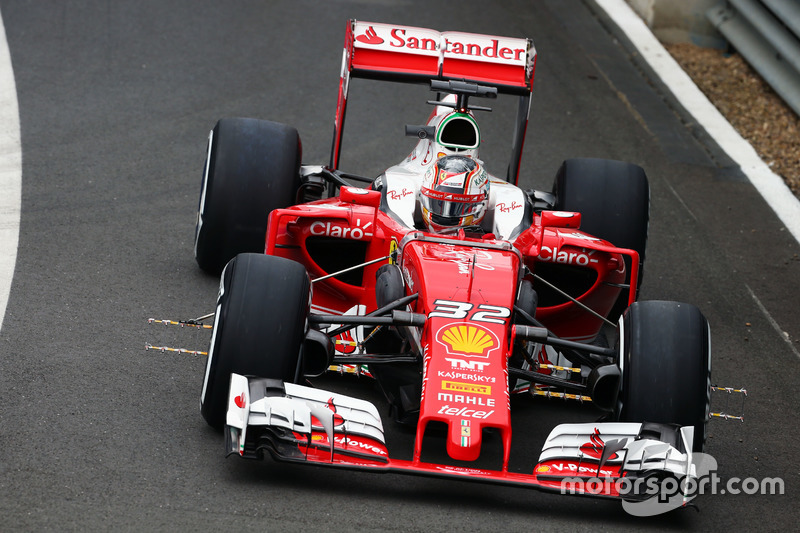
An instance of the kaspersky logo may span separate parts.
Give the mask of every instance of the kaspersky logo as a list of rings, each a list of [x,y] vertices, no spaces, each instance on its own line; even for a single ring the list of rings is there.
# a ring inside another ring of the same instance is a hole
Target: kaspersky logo
[[[455,323],[440,328],[435,337],[440,344],[444,345],[449,355],[456,355],[466,357],[473,357],[488,358],[490,353],[499,347],[499,342],[496,335],[490,330],[482,326],[472,323]]]

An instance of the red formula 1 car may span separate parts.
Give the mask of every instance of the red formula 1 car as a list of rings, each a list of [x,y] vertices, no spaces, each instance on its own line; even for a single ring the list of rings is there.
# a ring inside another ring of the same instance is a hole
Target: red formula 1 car
[[[303,166],[298,131],[288,126],[255,119],[222,119],[210,133],[196,229],[195,256],[202,269],[222,275],[201,399],[201,413],[210,425],[224,431],[228,453],[321,465],[470,479],[559,491],[568,480],[578,493],[633,499],[649,496],[614,482],[692,476],[691,454],[702,450],[709,410],[710,341],[707,321],[695,306],[673,302],[636,300],[645,252],[649,212],[649,187],[644,171],[636,165],[611,160],[569,159],[557,171],[552,192],[524,191],[516,186],[528,116],[536,54],[530,40],[350,21],[347,28],[331,159],[328,166]],[[428,84],[438,95],[426,124],[405,127],[418,141],[408,158],[372,179],[344,173],[338,167],[349,85],[353,77]],[[532,472],[512,472],[508,468],[512,439],[510,399],[514,393],[580,399],[606,412],[603,422],[557,425],[552,431]],[[398,459],[385,442],[382,419],[373,403],[309,386],[307,379],[332,370],[374,377],[396,422],[417,427],[411,459]],[[488,173],[477,155],[481,141],[474,100],[496,98],[500,93],[520,100],[505,180]],[[503,450],[496,470],[469,466],[480,455],[488,431],[499,435]],[[426,447],[440,445],[444,436],[447,460],[435,464],[421,459]]]

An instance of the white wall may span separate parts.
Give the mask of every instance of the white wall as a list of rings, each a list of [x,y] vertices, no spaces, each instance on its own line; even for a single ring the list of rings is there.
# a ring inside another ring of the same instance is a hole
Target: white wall
[[[665,43],[688,42],[707,47],[725,48],[726,42],[708,21],[704,15],[707,10],[717,4],[722,0],[625,0],[641,17],[659,39]]]

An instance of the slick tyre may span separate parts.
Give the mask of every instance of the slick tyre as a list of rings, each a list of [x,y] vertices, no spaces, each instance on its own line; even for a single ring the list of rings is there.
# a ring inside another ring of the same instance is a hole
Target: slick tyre
[[[300,374],[301,349],[304,338],[310,298],[310,282],[305,267],[288,259],[260,254],[238,254],[224,269],[221,280],[211,341],[201,395],[201,413],[209,425],[219,430],[223,428],[226,417],[230,377],[231,373],[297,382]]]
[[[287,207],[294,204],[300,181],[301,146],[297,129],[285,125],[262,120],[243,118],[227,118],[219,121],[209,134],[206,161],[203,174],[196,224],[194,254],[199,267],[210,274],[218,275],[227,262],[239,253],[264,251],[266,230],[269,213],[274,209]]]
[[[632,249],[639,253],[639,273],[637,293],[642,280],[649,221],[649,184],[644,171],[640,166],[626,162],[602,159],[584,158],[564,160],[556,175],[553,188],[557,210],[581,212],[581,231],[608,241],[618,247]],[[615,322],[627,306],[629,290],[624,289],[618,298],[617,303],[609,315],[609,319]],[[626,256],[626,267],[630,274],[630,261]]]
[[[664,301],[645,301],[632,303],[621,320],[620,343],[620,355],[621,381],[615,413],[618,421],[667,423],[694,427],[694,451],[702,451],[705,442],[710,402],[710,336],[708,322],[697,307],[683,303]]]

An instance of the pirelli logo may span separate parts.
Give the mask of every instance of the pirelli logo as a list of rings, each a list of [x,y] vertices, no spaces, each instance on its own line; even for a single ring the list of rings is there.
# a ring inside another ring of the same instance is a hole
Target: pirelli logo
[[[461,393],[474,394],[491,395],[491,386],[485,385],[465,383],[446,381],[442,381],[442,390],[458,392]]]

